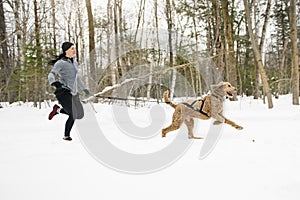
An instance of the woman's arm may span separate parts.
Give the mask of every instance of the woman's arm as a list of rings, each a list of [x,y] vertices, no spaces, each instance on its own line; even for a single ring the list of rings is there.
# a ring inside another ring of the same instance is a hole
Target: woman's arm
[[[52,69],[48,75],[48,80],[50,84],[50,85],[55,82],[56,82],[56,78],[55,78],[57,74],[58,74],[61,69],[61,65],[59,63],[55,63],[55,64]]]

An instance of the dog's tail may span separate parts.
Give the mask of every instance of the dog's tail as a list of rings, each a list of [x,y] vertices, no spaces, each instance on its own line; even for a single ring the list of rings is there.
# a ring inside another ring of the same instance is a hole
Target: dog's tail
[[[164,99],[165,103],[166,103],[173,107],[174,108],[176,108],[176,104],[172,103],[168,97],[169,95],[169,90],[166,90],[163,95],[164,97]]]

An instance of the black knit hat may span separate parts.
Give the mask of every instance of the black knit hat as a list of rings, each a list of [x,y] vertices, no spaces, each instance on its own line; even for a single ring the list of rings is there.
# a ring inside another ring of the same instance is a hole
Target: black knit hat
[[[63,52],[67,51],[70,47],[74,45],[73,43],[69,42],[65,42],[62,44],[62,48]]]

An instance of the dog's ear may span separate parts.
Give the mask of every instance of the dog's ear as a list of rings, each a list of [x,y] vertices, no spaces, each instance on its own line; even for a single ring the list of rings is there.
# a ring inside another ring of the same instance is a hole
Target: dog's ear
[[[216,90],[218,88],[222,87],[224,83],[225,82],[218,82],[220,83],[211,85],[211,90]]]
[[[211,85],[211,89],[212,91],[215,90],[216,86],[217,88],[217,84],[213,84],[215,85]]]

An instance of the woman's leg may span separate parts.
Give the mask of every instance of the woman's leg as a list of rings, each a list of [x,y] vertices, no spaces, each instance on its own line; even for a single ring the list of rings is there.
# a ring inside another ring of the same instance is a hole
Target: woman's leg
[[[63,107],[60,111],[60,113],[63,113],[69,115],[69,117],[67,121],[66,120],[65,129],[65,134],[64,132],[65,137],[69,137],[70,136],[70,132],[73,126],[74,122],[74,117],[72,107],[72,103],[73,99],[71,93],[67,90],[65,90],[65,91],[61,93],[56,95],[56,97],[59,102],[62,106]]]
[[[70,133],[72,128],[75,121],[72,116],[69,115],[69,117],[67,121],[66,122],[65,127],[65,131],[64,136],[66,137],[70,137]]]
[[[83,107],[80,101],[79,95],[74,95],[76,96],[72,96],[72,109],[72,113],[74,120],[77,119],[82,119],[84,115],[84,112]],[[63,105],[63,107],[60,111],[60,113],[66,114],[70,113],[66,110],[70,110],[71,108],[67,108],[65,111],[64,107]]]

